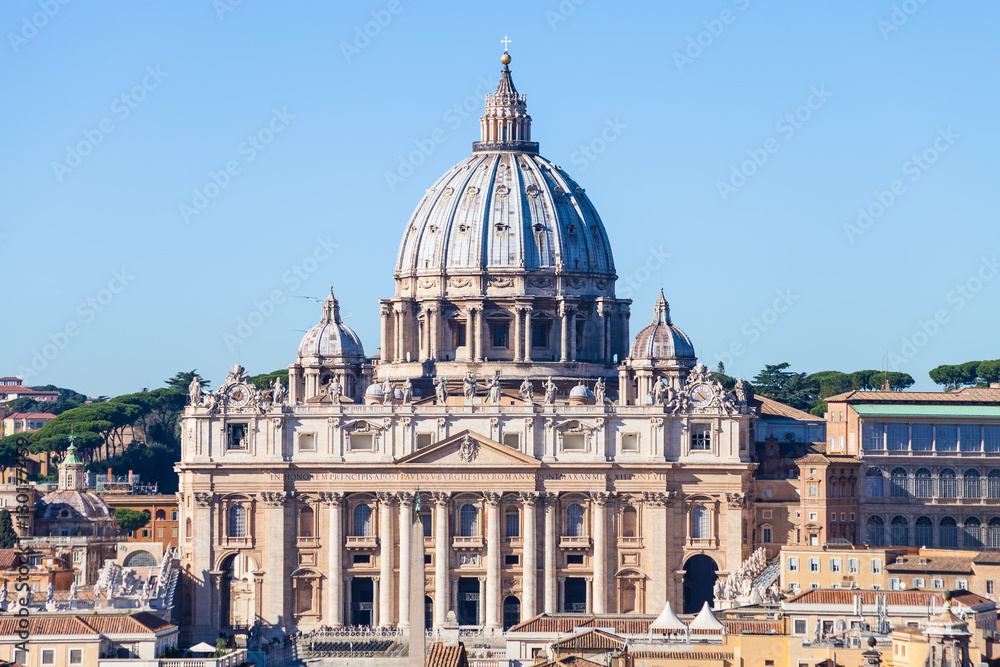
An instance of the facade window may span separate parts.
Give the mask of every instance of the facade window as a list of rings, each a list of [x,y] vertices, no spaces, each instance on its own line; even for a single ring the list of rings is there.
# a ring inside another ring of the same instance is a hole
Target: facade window
[[[519,449],[519,443],[520,441],[519,434],[515,433],[505,433],[503,436],[503,444],[508,447],[516,450]]]
[[[914,578],[912,583],[913,587],[918,588],[924,588],[925,586],[925,579],[923,578]]]
[[[173,521],[178,521],[178,512],[177,510],[173,510],[172,512],[171,510],[171,516],[170,520]]]
[[[763,541],[766,543],[772,543],[772,528],[763,528]]]
[[[875,466],[867,469],[865,478],[866,484],[865,486],[866,496],[871,497],[882,497],[884,492],[884,476],[881,470]]]
[[[842,570],[842,562],[841,558],[830,558],[830,573],[840,573]]]
[[[807,633],[807,619],[795,619],[793,623],[793,633],[799,635],[803,635]]]
[[[908,497],[907,488],[907,474],[905,469],[901,468],[894,468],[891,473],[890,480],[891,497],[903,498]]]
[[[231,450],[243,450],[247,449],[247,424],[229,424],[227,427],[227,448]]]
[[[638,535],[637,524],[637,510],[633,507],[626,507],[622,513],[622,537],[635,537]]]
[[[787,560],[787,570],[790,572],[797,572],[799,569],[799,557],[789,557]]]
[[[83,665],[83,649],[75,648],[71,648],[68,653],[69,661],[69,665]]]
[[[549,323],[532,323],[532,348],[543,348],[548,347],[548,341]]]
[[[433,537],[433,529],[431,513],[427,510],[422,510],[420,514],[420,519],[423,529],[423,533],[425,538]]]
[[[968,590],[968,580],[962,579],[957,579],[955,582],[955,588],[962,590]]]
[[[247,519],[246,508],[241,505],[233,505],[229,511],[229,536],[235,538],[243,538],[247,536]]]
[[[816,573],[821,572],[820,559],[813,557],[808,559],[808,564],[809,572]]]
[[[692,539],[708,539],[710,536],[710,513],[707,507],[700,505],[696,505],[692,511]]]
[[[517,510],[509,511],[505,515],[505,528],[506,536],[512,538],[519,537],[519,516]]]
[[[942,469],[939,474],[939,491],[938,495],[943,498],[955,498],[957,495],[957,484],[955,471],[950,469]]]
[[[893,451],[902,451],[908,449],[909,441],[909,428],[907,424],[888,424],[886,427],[886,439],[887,449]]]
[[[355,432],[350,434],[349,439],[349,449],[352,451],[374,451],[374,438],[372,433],[363,433]]]
[[[509,323],[497,323],[491,325],[492,345],[495,348],[507,348],[509,345]]]
[[[55,649],[42,649],[40,657],[41,659],[40,665],[55,665]]]
[[[584,509],[580,504],[574,503],[567,507],[566,513],[567,523],[566,528],[568,536],[584,536]]]
[[[885,424],[881,423],[870,423],[866,422],[862,424],[862,448],[865,450],[883,450],[885,447]]]
[[[981,429],[979,425],[964,425],[959,428],[960,450],[964,452],[977,452],[982,450],[982,444]]]
[[[900,578],[891,577],[888,581],[889,586],[889,590],[900,590]]]
[[[366,504],[359,504],[354,508],[353,515],[353,535],[358,536],[369,537],[373,535],[372,516],[372,510],[370,506]]]
[[[929,498],[933,496],[932,485],[932,475],[929,469],[925,468],[919,468],[914,475],[914,496],[920,498]]]
[[[931,451],[933,446],[933,426],[928,424],[914,424],[911,428],[911,449],[914,451]]]
[[[940,578],[931,578],[931,588],[940,589],[944,588],[944,580]]]
[[[453,321],[451,324],[453,339],[453,347],[457,348],[466,346],[466,326],[465,322],[459,321]]]
[[[1000,426],[992,425],[987,425],[983,427],[983,437],[984,451],[991,452],[996,452],[1000,451]]]
[[[305,506],[299,512],[299,526],[298,537],[312,537],[314,530],[314,512],[311,507]]]
[[[465,537],[473,537],[478,535],[478,509],[474,504],[466,503],[460,508],[460,536]]]
[[[994,469],[987,474],[987,497],[994,499],[1000,498],[1000,470]]]
[[[995,594],[995,580],[986,580],[986,592],[989,596]]]
[[[945,517],[940,520],[939,527],[939,539],[941,548],[957,548],[958,544],[958,534],[957,521],[951,517]]]
[[[429,433],[418,433],[416,437],[417,438],[416,443],[417,449],[422,449],[430,446],[433,442],[433,434]]]
[[[1000,549],[1000,517],[994,517],[989,519],[986,531],[986,547],[992,549]]]
[[[316,437],[314,433],[303,433],[299,435],[299,451],[306,452],[316,452]]]
[[[870,570],[872,574],[881,574],[882,570],[882,563],[881,559],[875,559],[873,558],[870,563]]]
[[[166,515],[165,510],[160,509],[156,511],[155,515],[155,519],[158,520],[164,520],[166,519]]]
[[[915,546],[920,547],[933,547],[933,524],[931,519],[925,516],[921,516],[916,520],[914,528]]]
[[[859,559],[855,558],[848,558],[848,574],[854,574],[859,573]]]
[[[963,478],[963,498],[978,499],[981,497],[981,477],[979,471],[975,469],[970,469],[965,471]]]
[[[936,451],[957,451],[958,429],[956,425],[935,425],[935,447]]]
[[[697,424],[692,426],[691,433],[691,451],[711,451],[711,425],[699,425]]]
[[[982,548],[982,528],[980,520],[974,517],[968,517],[964,523],[963,547],[967,548],[976,549]]]
[[[632,433],[622,435],[622,451],[627,452],[639,452],[639,439],[638,434]]]

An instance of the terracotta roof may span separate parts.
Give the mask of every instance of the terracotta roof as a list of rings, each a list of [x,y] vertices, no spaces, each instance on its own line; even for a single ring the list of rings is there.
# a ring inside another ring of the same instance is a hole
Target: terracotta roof
[[[959,573],[972,573],[973,558],[964,557],[909,556],[905,556],[887,565],[885,569],[892,572],[922,572]]]
[[[887,591],[883,590],[820,589],[810,589],[786,599],[781,605],[803,604],[853,605],[854,596],[860,596],[863,605],[876,605],[876,600],[885,596],[889,605],[900,606],[927,606],[932,600],[935,605],[942,606],[944,601],[941,594],[918,590]],[[965,590],[952,591],[952,601],[970,608],[982,605],[995,605],[991,600]]]
[[[21,551],[17,549],[0,549],[0,570],[10,570],[20,566],[20,557]]]
[[[468,661],[465,650],[464,644],[460,643],[456,645],[450,646],[440,642],[433,642],[428,646],[424,665],[427,667],[468,667]]]
[[[949,392],[862,391],[854,390],[826,398],[826,402],[892,403],[1000,403],[1000,389],[968,387],[957,391]]]
[[[980,552],[974,557],[973,562],[977,564],[1000,564],[1000,552],[992,551],[990,552]]]
[[[51,420],[56,418],[56,415],[51,413],[18,412],[17,413],[13,413],[4,418],[5,420],[10,419],[46,419]]]
[[[553,643],[553,647],[558,647],[562,649],[577,651],[582,650],[596,650],[603,651],[620,650],[626,645],[626,641],[622,638],[596,628],[569,636]]]
[[[635,659],[677,660],[700,661],[734,661],[734,653],[730,652],[714,651],[665,651],[661,652],[651,651],[639,651],[629,653]]]
[[[165,629],[177,627],[147,611],[132,615],[92,615],[84,617],[78,616],[42,616],[38,615],[30,617],[29,634],[34,635],[68,635],[73,634],[90,635],[101,634],[105,635],[120,634],[150,634]],[[3,617],[0,621],[0,637],[15,635],[18,631],[19,618]]]
[[[570,614],[551,616],[542,614],[511,627],[507,632],[552,633],[567,634],[578,628],[597,628],[609,630],[616,635],[640,635],[649,633],[649,627],[656,617],[652,615],[574,615]],[[729,634],[781,634],[784,630],[782,621],[742,620],[731,620],[721,619]],[[654,634],[665,634],[660,630],[654,630]]]
[[[175,626],[171,623],[149,612],[142,612],[131,615],[107,615],[87,616],[86,623],[102,634],[132,634],[153,633]]]
[[[759,407],[759,411],[761,416],[781,417],[798,421],[822,421],[822,418],[803,411],[758,394],[756,394],[749,404]]]
[[[533,664],[532,667],[558,667],[562,666],[577,667],[604,667],[604,663],[599,663],[577,656],[562,656],[557,659],[540,663]]]
[[[29,634],[33,636],[42,635],[93,635],[97,632],[78,616],[36,616],[29,617]],[[18,617],[2,617],[0,621],[0,637],[8,637],[17,634],[20,630]]]

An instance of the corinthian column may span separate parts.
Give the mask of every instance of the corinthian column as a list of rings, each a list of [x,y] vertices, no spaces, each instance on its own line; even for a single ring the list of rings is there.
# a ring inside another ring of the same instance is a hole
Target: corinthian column
[[[521,492],[520,497],[523,508],[524,537],[523,542],[523,591],[521,604],[522,614],[522,619],[532,618],[536,614],[537,594],[537,570],[536,505],[538,494],[534,492]]]
[[[556,529],[556,515],[558,511],[558,498],[556,493],[547,493],[544,498],[545,502],[544,533],[544,613],[550,614],[557,612],[557,594],[556,565],[557,543],[558,537]]]
[[[394,541],[392,519],[392,510],[395,494],[388,492],[378,492],[377,496],[380,504],[380,587],[378,599],[379,611],[379,627],[391,626],[393,621],[392,606],[393,549]]]
[[[412,513],[415,496],[411,493],[400,493],[399,524],[399,547],[400,551],[399,558],[399,590],[398,601],[399,605],[398,626],[403,629],[408,629],[410,624],[410,589],[411,539],[412,532],[411,527],[413,520]]]
[[[593,492],[591,496],[594,515],[594,553],[593,576],[593,614],[606,614],[608,557],[607,534],[607,518],[606,509],[610,496],[609,492]]]
[[[449,606],[449,572],[448,521],[449,493],[445,492],[433,493],[434,511],[435,565],[434,626],[439,627],[444,623]]]
[[[286,524],[285,507],[289,493],[281,491],[261,493],[262,502],[269,508],[268,515],[269,530],[267,543],[268,559],[268,595],[269,607],[268,620],[274,627],[283,629],[286,625],[285,604],[288,579],[285,560],[285,549],[286,545],[285,530]]]
[[[569,331],[571,312],[565,303],[560,304],[561,330],[560,361],[564,362],[569,360]]]
[[[328,576],[329,586],[327,619],[330,626],[337,627],[344,625],[344,608],[342,563],[343,543],[343,518],[342,511],[344,500],[343,494],[338,492],[327,492],[323,497],[329,508],[329,533],[327,546],[329,557],[329,569]]]
[[[493,492],[484,493],[487,509],[487,568],[485,599],[485,623],[487,628],[496,629],[501,627],[501,622],[499,616],[500,600],[500,518],[499,509],[501,494]]]
[[[523,358],[525,362],[531,362],[532,336],[532,328],[531,319],[532,311],[531,307],[527,307],[524,312],[524,346],[523,350],[524,354]]]
[[[391,331],[392,327],[391,310],[390,306],[387,302],[383,302],[380,308],[381,321],[380,346],[381,361],[386,362],[391,362],[393,357],[391,347]]]

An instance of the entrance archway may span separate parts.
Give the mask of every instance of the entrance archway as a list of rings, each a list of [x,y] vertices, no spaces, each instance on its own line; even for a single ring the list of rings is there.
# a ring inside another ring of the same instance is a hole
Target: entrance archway
[[[683,588],[683,613],[697,613],[706,601],[711,607],[714,598],[713,591],[717,578],[717,565],[711,557],[703,554],[698,554],[686,561]]]
[[[424,628],[426,629],[433,628],[433,602],[431,596],[425,596],[424,601]]]
[[[356,577],[351,580],[351,598],[350,603],[351,615],[350,624],[358,626],[371,626],[373,622],[374,585],[372,579],[367,577]]]
[[[223,558],[219,568],[222,572],[220,580],[219,627],[234,629],[243,629],[251,627],[256,621],[256,600],[255,581],[253,573],[257,566],[246,554],[236,553]]]

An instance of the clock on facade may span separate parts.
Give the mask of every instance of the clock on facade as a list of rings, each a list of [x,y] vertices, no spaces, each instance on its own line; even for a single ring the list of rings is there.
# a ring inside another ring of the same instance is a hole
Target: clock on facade
[[[699,384],[692,389],[691,394],[691,399],[693,404],[698,407],[703,407],[709,404],[713,397],[713,390],[707,384]]]
[[[237,385],[231,388],[230,388],[227,395],[229,403],[235,407],[242,407],[249,401],[249,392],[247,387],[243,385]]]

